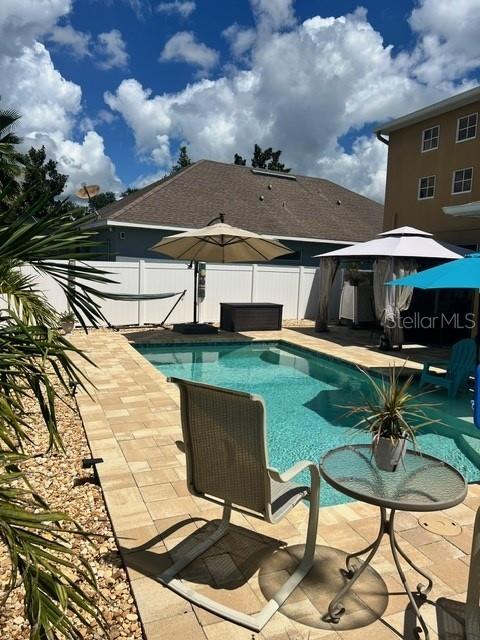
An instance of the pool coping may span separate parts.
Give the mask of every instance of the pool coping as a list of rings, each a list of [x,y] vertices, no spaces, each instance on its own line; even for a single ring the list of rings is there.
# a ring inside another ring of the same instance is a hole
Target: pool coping
[[[352,362],[341,357],[330,354],[304,345],[300,345],[283,338],[266,340],[256,339],[252,340],[220,341],[174,342],[167,342],[167,341],[143,343],[132,343],[132,346],[141,353],[141,349],[155,346],[176,347],[180,346],[185,347],[191,347],[203,345],[210,346],[241,345],[250,345],[254,343],[267,345],[272,344],[289,347],[299,351],[303,351],[328,361],[344,365],[354,370],[359,370],[374,376],[381,378],[383,373],[375,370],[375,366],[370,367]],[[411,375],[417,376],[421,373],[417,372]]]

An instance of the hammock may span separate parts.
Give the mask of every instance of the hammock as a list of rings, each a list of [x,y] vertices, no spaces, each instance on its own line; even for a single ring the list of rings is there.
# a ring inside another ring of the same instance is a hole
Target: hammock
[[[174,292],[154,294],[126,294],[102,293],[102,297],[118,301],[144,301],[162,299],[179,296],[177,300],[159,325],[163,327],[165,323],[176,307],[185,295],[186,293],[186,289],[181,292]],[[109,323],[110,328],[118,329]]]
[[[162,299],[173,297],[179,295],[183,295],[185,291],[181,292],[174,292],[154,294],[124,294],[106,293],[102,293],[102,297],[114,300],[125,301],[140,301]]]

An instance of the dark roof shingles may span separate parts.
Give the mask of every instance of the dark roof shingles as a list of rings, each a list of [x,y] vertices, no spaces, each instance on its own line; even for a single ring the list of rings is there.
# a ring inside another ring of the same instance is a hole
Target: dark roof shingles
[[[221,212],[225,214],[227,223],[261,233],[279,236],[317,238],[341,241],[362,241],[370,239],[382,230],[383,205],[324,179],[297,175],[296,180],[268,175],[255,174],[247,167],[202,160],[173,175],[165,178],[119,201],[106,206],[100,212],[100,220],[111,220],[170,227],[201,228]]]

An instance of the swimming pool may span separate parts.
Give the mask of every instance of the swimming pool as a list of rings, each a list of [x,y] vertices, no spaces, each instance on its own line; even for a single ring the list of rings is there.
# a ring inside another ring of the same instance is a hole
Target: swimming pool
[[[369,435],[353,427],[358,418],[346,418],[345,406],[362,402],[368,390],[368,382],[363,374],[353,367],[282,342],[255,342],[245,343],[137,345],[138,351],[165,375],[189,379],[257,394],[264,399],[267,409],[267,439],[270,465],[283,471],[302,458],[317,461],[328,450],[349,443],[366,443],[370,441]],[[428,394],[427,402],[439,404],[429,411],[436,417],[440,417],[444,425],[429,426],[419,431],[417,439],[420,450],[438,457],[455,466],[470,482],[480,480],[480,469],[475,462],[480,462],[480,441],[476,436],[475,428],[466,421],[470,411],[467,396],[452,400],[447,400],[444,392]],[[344,503],[348,501],[347,497],[337,492],[324,482],[321,488],[321,505]]]

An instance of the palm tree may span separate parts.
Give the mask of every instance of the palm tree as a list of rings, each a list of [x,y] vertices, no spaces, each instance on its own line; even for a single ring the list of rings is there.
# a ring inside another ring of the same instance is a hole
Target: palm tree
[[[17,178],[22,174],[22,155],[17,151],[16,146],[20,144],[21,138],[16,135],[13,130],[14,126],[22,116],[13,109],[0,109],[0,188],[4,189],[9,185],[8,196],[12,197],[18,194],[18,188]]]
[[[34,216],[43,205],[39,203],[25,216],[13,218],[8,210],[0,213],[0,296],[7,301],[6,307],[0,309],[0,543],[7,548],[11,564],[10,578],[3,600],[21,583],[24,589],[25,614],[31,626],[31,639],[48,640],[61,637],[75,639],[84,637],[78,629],[82,624],[93,623],[103,627],[103,619],[91,596],[95,581],[92,571],[83,559],[74,557],[66,533],[86,534],[65,514],[51,511],[43,499],[34,491],[21,467],[26,458],[25,447],[32,434],[27,402],[33,397],[39,406],[44,426],[49,436],[49,449],[62,449],[55,406],[59,387],[68,393],[73,385],[84,385],[85,381],[72,358],[73,354],[84,357],[74,345],[56,331],[56,313],[46,299],[35,287],[34,272],[42,272],[51,275],[65,293],[69,306],[84,326],[88,322],[95,325],[102,317],[99,305],[91,296],[95,293],[94,284],[112,282],[104,272],[78,261],[92,256],[91,249],[95,244],[91,232],[84,228],[90,217],[81,217],[74,221],[60,207],[43,218]],[[25,274],[27,266],[31,274]]]

